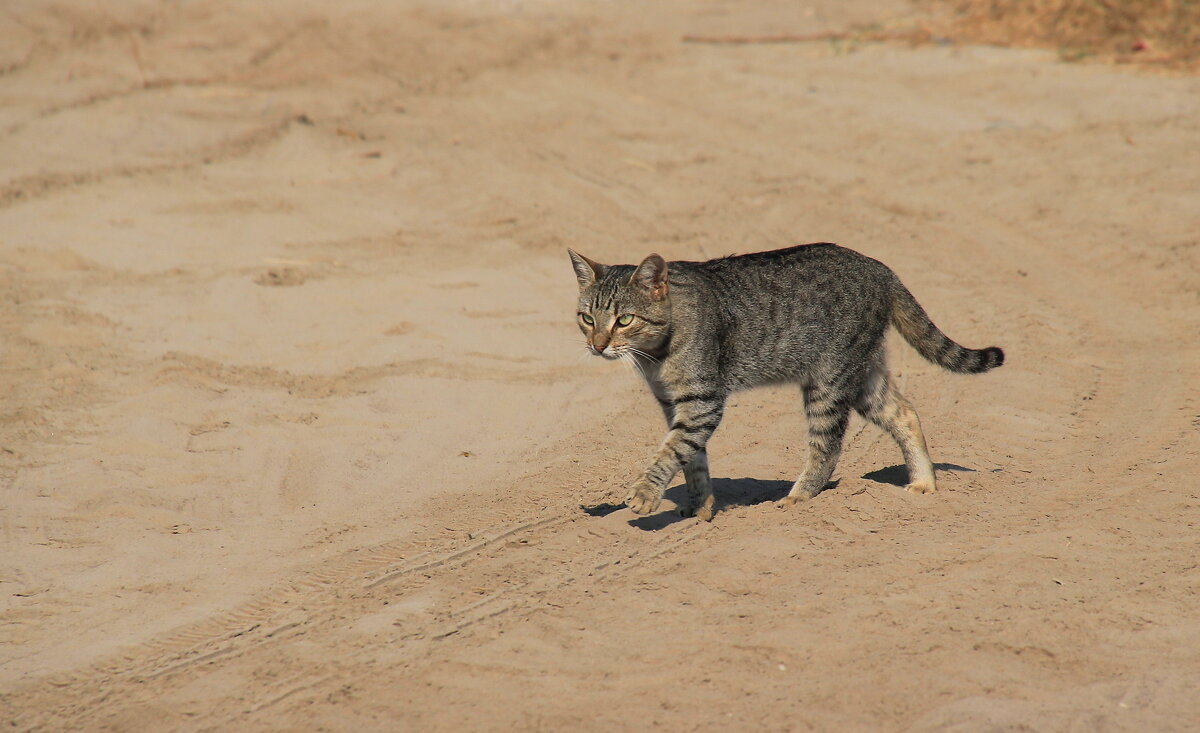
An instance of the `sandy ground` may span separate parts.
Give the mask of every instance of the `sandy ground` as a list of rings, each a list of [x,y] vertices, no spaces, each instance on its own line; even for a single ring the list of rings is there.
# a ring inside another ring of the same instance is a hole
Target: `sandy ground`
[[[1057,63],[1050,52],[826,42],[731,46],[681,42],[686,34],[812,33],[914,12],[899,2],[441,2],[28,2],[0,8],[0,723],[7,730],[1192,731],[1200,715],[1200,81]],[[575,285],[565,246],[606,262],[703,258],[809,241],[836,241],[889,262],[948,333],[969,346],[1003,345],[1009,363],[984,377],[950,376],[893,343],[893,369],[923,417],[941,482],[936,495],[908,496],[896,446],[856,418],[831,490],[787,513],[773,507],[802,466],[805,427],[793,389],[740,394],[710,447],[720,511],[712,525],[664,513],[639,519],[614,504],[654,450],[664,428],[642,385],[619,365],[586,358],[573,319]]]

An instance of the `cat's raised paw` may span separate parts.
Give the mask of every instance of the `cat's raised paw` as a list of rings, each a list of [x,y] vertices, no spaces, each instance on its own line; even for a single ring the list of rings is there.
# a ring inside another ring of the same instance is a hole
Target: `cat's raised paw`
[[[658,509],[662,499],[662,492],[642,478],[632,486],[625,498],[625,505],[636,514],[649,514]]]

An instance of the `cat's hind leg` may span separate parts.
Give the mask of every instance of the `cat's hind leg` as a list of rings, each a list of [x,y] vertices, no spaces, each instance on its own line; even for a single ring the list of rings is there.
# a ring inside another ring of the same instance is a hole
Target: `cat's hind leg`
[[[881,357],[875,360],[862,395],[855,407],[860,414],[889,433],[900,447],[907,467],[909,482],[906,487],[909,492],[921,494],[933,492],[936,488],[933,465],[929,456],[919,417],[916,411],[891,382],[884,362]]]
[[[814,497],[823,490],[829,481],[840,455],[844,435],[847,427],[852,399],[844,391],[831,386],[813,386],[804,389],[805,408],[808,425],[808,461],[803,472],[794,484],[788,495],[779,501],[779,506],[785,508]]]

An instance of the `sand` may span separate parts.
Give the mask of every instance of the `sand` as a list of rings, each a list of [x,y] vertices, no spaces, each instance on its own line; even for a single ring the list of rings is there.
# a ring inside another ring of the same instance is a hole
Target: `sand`
[[[901,1],[777,3],[584,1],[468,2],[27,2],[0,11],[0,725],[7,730],[1187,731],[1200,717],[1200,80],[1057,62],[1053,52],[835,41],[733,45],[683,42],[683,36],[806,34],[913,17]],[[974,378],[942,372],[896,339],[890,357],[901,388],[920,410],[940,477],[937,494],[910,496],[896,445],[855,417],[831,489],[786,513],[773,506],[803,466],[805,428],[795,389],[738,394],[710,447],[719,511],[711,525],[672,513],[678,478],[660,514],[638,518],[617,505],[662,438],[661,416],[633,373],[585,354],[573,320],[575,285],[565,247],[605,262],[703,258],[813,241],[835,241],[890,263],[947,333],[968,346],[1004,346],[1006,366]]]

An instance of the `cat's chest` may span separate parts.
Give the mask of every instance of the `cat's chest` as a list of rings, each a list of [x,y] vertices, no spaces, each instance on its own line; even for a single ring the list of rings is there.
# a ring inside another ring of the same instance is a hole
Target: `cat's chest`
[[[652,393],[661,400],[674,398],[681,391],[687,391],[695,386],[715,387],[719,377],[711,360],[705,358],[705,355],[689,352],[680,353],[676,352],[659,361],[643,363],[642,373]]]

